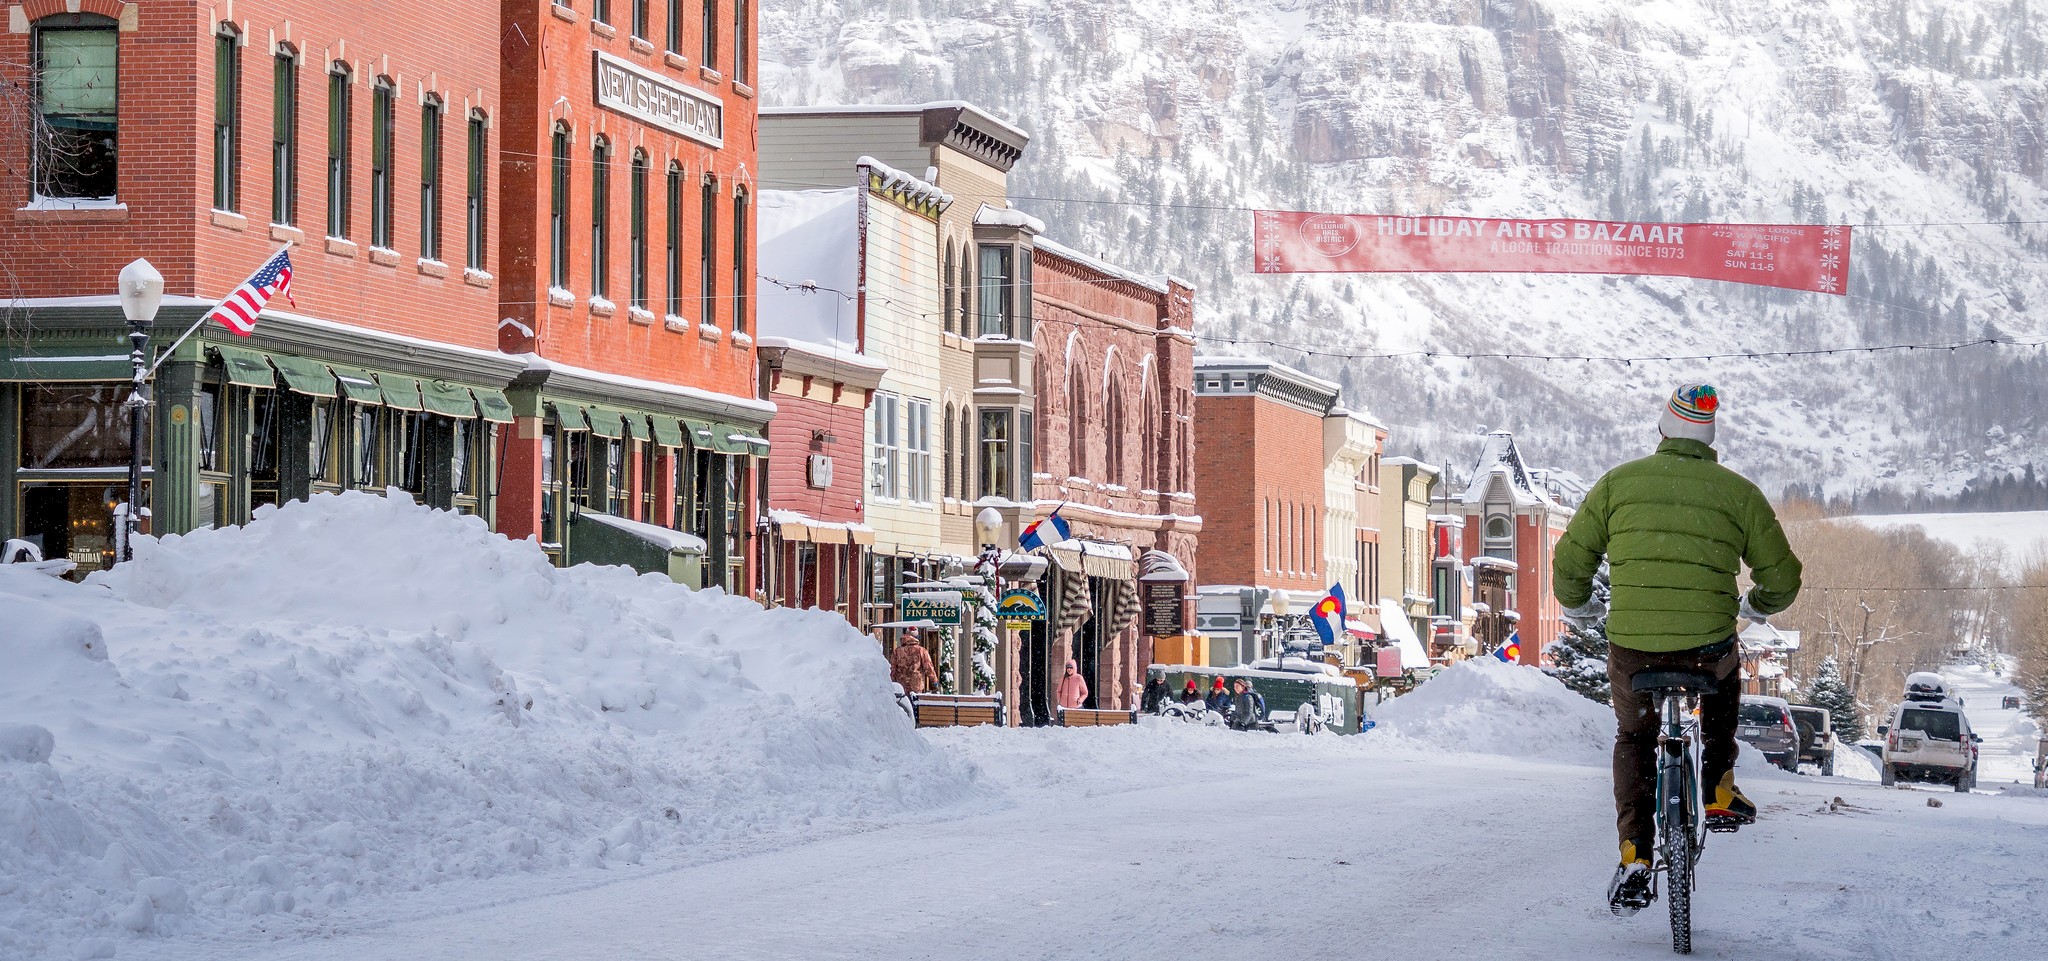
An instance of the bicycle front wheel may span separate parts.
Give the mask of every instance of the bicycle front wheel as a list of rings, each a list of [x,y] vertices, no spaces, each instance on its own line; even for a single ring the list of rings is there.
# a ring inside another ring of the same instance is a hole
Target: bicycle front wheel
[[[1666,868],[1666,901],[1669,911],[1673,950],[1679,954],[1690,954],[1692,947],[1690,900],[1693,887],[1696,852],[1689,775],[1681,773],[1674,781],[1684,787],[1662,799],[1666,810],[1660,841]]]

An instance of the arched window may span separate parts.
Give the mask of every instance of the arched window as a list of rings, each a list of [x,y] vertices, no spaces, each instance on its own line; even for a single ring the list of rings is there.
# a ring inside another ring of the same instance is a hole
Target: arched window
[[[940,455],[943,476],[942,483],[942,497],[959,497],[956,486],[956,467],[949,448],[954,444],[956,419],[956,410],[953,404],[949,403],[944,406],[942,428],[940,439],[941,448]]]
[[[718,182],[716,178],[707,174],[702,181],[700,197],[700,296],[701,324],[715,327],[717,318],[716,247],[716,233]]]
[[[47,17],[35,23],[33,37],[37,95],[33,104],[40,122],[34,125],[34,182],[37,195],[54,198],[111,200],[116,195],[118,122],[117,83],[118,22],[102,15],[82,13]]]
[[[1122,395],[1117,385],[1120,378],[1113,373],[1106,379],[1105,387],[1103,426],[1102,431],[1105,443],[1105,463],[1100,480],[1105,483],[1122,484],[1127,478],[1124,456],[1125,421]]]
[[[747,333],[749,312],[748,293],[750,286],[748,253],[752,249],[749,242],[750,214],[750,195],[745,186],[735,188],[733,200],[733,246],[732,295],[734,302],[731,324],[734,333]],[[925,493],[929,496],[929,473],[927,464],[923,482]],[[928,406],[926,412],[928,431]]]
[[[1069,365],[1067,391],[1067,409],[1069,428],[1069,458],[1068,471],[1070,476],[1087,477],[1086,439],[1089,433],[1089,413],[1085,373],[1081,369],[1078,362],[1070,359]]]
[[[971,247],[963,244],[954,304],[956,316],[954,322],[960,335],[964,337],[972,336],[974,328],[972,321],[972,289],[973,260]]]
[[[950,333],[953,329],[953,323],[955,292],[954,286],[955,280],[956,249],[954,244],[949,238],[945,244],[942,291],[943,302],[941,318],[942,327]]]
[[[630,181],[630,304],[645,310],[648,304],[648,235],[647,199],[649,158],[644,150],[636,149],[631,156]],[[644,3],[636,6],[636,18],[644,17]],[[636,20],[643,29],[645,23]]]
[[[972,406],[962,404],[959,413],[958,437],[955,452],[957,460],[957,476],[961,498],[966,499],[973,488],[972,467],[974,460],[975,445],[974,441],[975,419]]]
[[[569,283],[568,231],[570,176],[570,152],[571,132],[566,122],[558,122],[554,127],[551,144],[550,231],[550,282],[553,287],[566,290]]]
[[[590,253],[592,277],[591,293],[593,297],[608,297],[609,185],[612,149],[608,138],[600,137],[595,140],[593,148],[593,169],[591,183],[591,248]]]

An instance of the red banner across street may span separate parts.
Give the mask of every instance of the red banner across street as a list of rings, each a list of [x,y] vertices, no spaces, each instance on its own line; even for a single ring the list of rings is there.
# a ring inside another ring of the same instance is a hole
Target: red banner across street
[[[1718,280],[1834,294],[1847,292],[1850,226],[1643,223],[1561,219],[1523,220],[1456,217],[1410,217],[1257,211],[1255,215],[1256,273],[1371,272],[1502,272],[1656,275]]]

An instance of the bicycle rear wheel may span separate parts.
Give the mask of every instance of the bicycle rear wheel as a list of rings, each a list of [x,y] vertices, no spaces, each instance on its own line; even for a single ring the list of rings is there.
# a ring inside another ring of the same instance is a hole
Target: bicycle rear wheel
[[[1666,814],[1661,826],[1662,836],[1659,840],[1666,866],[1666,900],[1669,911],[1673,950],[1679,954],[1690,954],[1692,949],[1690,905],[1696,856],[1690,773],[1680,765],[1672,765],[1679,768],[1670,783],[1678,783],[1680,790],[1667,794],[1662,800]]]

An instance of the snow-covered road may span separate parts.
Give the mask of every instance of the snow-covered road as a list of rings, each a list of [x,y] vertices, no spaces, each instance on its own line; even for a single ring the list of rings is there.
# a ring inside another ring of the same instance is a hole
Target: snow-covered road
[[[406,902],[407,922],[366,927],[344,924],[318,939],[265,944],[125,946],[121,957],[265,959],[269,961],[410,961],[416,959],[823,958],[1642,958],[1669,951],[1662,906],[1626,921],[1609,917],[1601,898],[1613,861],[1607,773],[1599,764],[1440,754],[1392,739],[1236,735],[1216,730],[1153,726],[1136,729],[941,732],[941,745],[975,759],[1009,802],[998,809],[933,823],[894,826],[691,867],[620,869],[611,883],[479,906],[489,889],[450,885]],[[2048,797],[1941,794],[1745,768],[1745,783],[1764,813],[1758,826],[1710,841],[1695,910],[1697,954],[1710,959],[2014,958],[2039,956],[2048,937]],[[360,902],[350,914],[374,918],[379,906]]]

